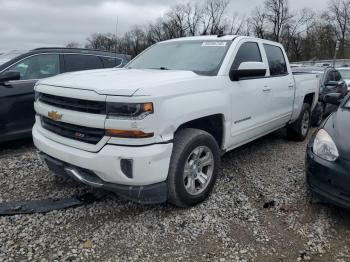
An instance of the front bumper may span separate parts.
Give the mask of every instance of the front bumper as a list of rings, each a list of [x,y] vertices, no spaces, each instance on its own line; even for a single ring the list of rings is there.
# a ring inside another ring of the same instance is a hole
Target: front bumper
[[[164,144],[158,144],[146,146],[120,146],[106,144],[100,151],[95,153],[86,151],[58,143],[45,137],[35,125],[33,129],[33,140],[36,147],[46,155],[59,162],[63,163],[65,167],[71,167],[90,171],[98,177],[104,184],[131,187],[137,187],[142,188],[164,182],[166,181],[169,167],[173,144],[172,143]],[[133,173],[131,178],[122,172],[121,167],[121,159],[127,159],[132,160],[133,166],[132,165]]]
[[[321,197],[334,204],[342,207],[350,209],[350,161],[346,160],[340,159],[334,162],[330,162],[322,159],[317,156],[312,152],[312,148],[309,146],[307,150],[306,159],[306,176],[307,182],[311,190]]]
[[[61,161],[53,158],[41,152],[40,155],[41,159],[45,161],[50,170],[55,174],[59,176],[65,177],[69,177],[77,181],[92,187],[97,188],[103,189],[114,192],[119,196],[125,199],[144,204],[155,204],[162,203],[166,202],[167,198],[167,186],[166,182],[162,182],[155,184],[143,186],[134,186],[120,185],[106,182],[101,179],[95,174],[89,170],[83,169]]]

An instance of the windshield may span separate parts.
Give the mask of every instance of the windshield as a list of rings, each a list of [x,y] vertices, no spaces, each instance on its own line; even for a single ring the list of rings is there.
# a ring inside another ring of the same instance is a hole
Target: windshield
[[[20,55],[26,52],[16,51],[10,51],[12,52],[8,52],[0,55],[0,65],[1,65]]]
[[[338,69],[338,70],[340,73],[343,79],[348,79],[346,80],[350,79],[350,69]]]
[[[132,69],[148,69],[171,70],[185,70],[192,71],[198,74],[203,75],[212,76],[217,74],[220,68],[222,62],[230,45],[231,41],[177,41],[175,42],[169,42],[156,44],[137,57],[127,65],[127,68]]]

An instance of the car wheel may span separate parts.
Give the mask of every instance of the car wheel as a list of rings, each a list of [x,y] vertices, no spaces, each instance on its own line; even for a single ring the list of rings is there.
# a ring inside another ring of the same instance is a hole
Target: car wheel
[[[313,109],[312,116],[312,126],[318,127],[319,126],[320,126],[324,118],[324,108],[323,104],[319,102],[314,110]]]
[[[189,128],[181,130],[175,134],[173,151],[172,154],[168,177],[168,201],[176,206],[185,208],[193,206],[205,200],[210,193],[215,183],[220,163],[220,150],[218,145],[213,136],[202,130]]]
[[[311,108],[309,104],[305,103],[304,103],[300,114],[298,119],[287,127],[287,135],[289,139],[296,141],[304,141],[306,138],[310,129],[311,123]]]

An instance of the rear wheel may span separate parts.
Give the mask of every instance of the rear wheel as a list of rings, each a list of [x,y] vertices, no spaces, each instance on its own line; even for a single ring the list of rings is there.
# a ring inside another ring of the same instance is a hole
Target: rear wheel
[[[298,119],[287,127],[287,135],[289,139],[296,141],[304,141],[307,136],[311,126],[311,108],[309,104],[305,103],[304,103],[300,114]]]
[[[174,144],[168,176],[168,201],[177,206],[182,207],[189,207],[197,204],[205,200],[210,193],[215,183],[220,162],[220,152],[218,144],[212,135],[202,130],[188,128],[188,129],[181,130],[175,135]]]

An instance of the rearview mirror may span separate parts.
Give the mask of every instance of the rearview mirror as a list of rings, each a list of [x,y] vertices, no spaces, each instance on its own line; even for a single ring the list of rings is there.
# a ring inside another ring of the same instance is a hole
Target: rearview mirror
[[[326,94],[323,99],[324,102],[329,104],[336,105],[340,105],[340,102],[341,104],[343,98],[342,94],[336,93],[328,93],[330,94]]]
[[[243,78],[251,78],[264,77],[266,74],[267,69],[264,63],[260,62],[245,62],[241,63],[238,69],[234,69],[230,71],[229,78],[230,76],[231,81],[238,81]]]
[[[9,81],[20,80],[20,76],[21,77],[19,72],[13,71],[10,71],[6,72],[4,74],[0,75],[0,83],[4,83]]]

